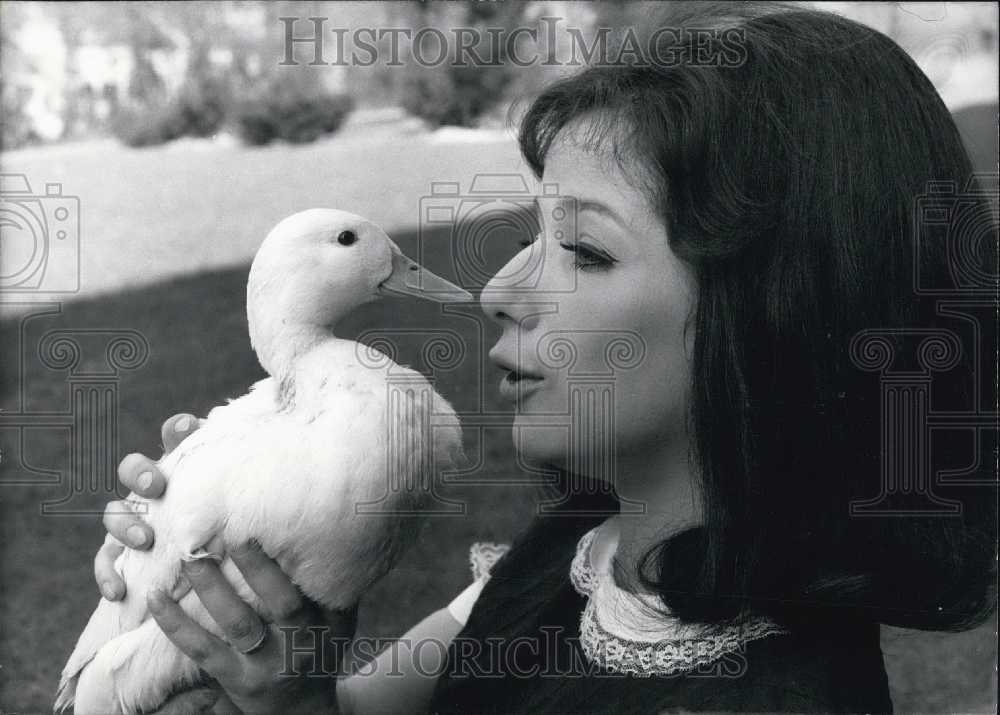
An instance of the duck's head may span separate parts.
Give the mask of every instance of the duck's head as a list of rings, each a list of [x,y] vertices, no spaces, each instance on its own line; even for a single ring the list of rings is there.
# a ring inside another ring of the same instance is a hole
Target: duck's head
[[[270,341],[313,328],[330,328],[360,306],[380,298],[395,295],[417,297],[442,302],[472,301],[472,295],[429,271],[405,256],[381,228],[363,217],[334,209],[311,209],[293,215],[281,221],[266,237],[253,261],[248,282],[247,305],[251,342],[264,363],[262,351]]]

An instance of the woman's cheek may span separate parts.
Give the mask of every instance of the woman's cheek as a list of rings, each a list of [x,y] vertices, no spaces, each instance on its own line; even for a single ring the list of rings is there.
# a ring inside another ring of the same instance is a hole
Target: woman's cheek
[[[651,365],[635,374],[619,380],[615,396],[615,432],[616,448],[620,451],[632,451],[649,449],[676,435],[685,425],[685,398],[679,384],[666,371],[666,365]]]

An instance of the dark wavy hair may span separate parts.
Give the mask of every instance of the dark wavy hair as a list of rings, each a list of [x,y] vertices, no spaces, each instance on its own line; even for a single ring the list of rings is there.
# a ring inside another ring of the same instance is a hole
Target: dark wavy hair
[[[666,223],[671,248],[698,276],[690,425],[704,511],[703,525],[659,544],[642,559],[641,578],[683,620],[721,624],[758,612],[802,626],[820,613],[926,629],[963,629],[984,621],[995,606],[997,521],[995,458],[974,419],[963,424],[961,411],[995,410],[996,225],[971,179],[971,165],[954,122],[928,78],[897,44],[873,29],[826,12],[757,3],[689,8],[649,27],[729,28],[724,61],[592,66],[549,87],[532,103],[521,124],[520,147],[529,165],[541,177],[547,152],[561,131],[581,119],[594,148],[610,149]],[[956,413],[951,442],[924,426],[931,406]],[[919,213],[928,200],[946,211],[945,225]],[[972,463],[961,482],[930,478],[945,467],[959,472]],[[935,450],[953,461],[927,463],[933,433]]]

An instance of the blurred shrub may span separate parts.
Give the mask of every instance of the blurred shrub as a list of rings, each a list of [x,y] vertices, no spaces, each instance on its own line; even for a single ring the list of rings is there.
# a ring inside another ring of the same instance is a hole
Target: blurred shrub
[[[39,138],[33,127],[32,119],[25,110],[31,93],[28,87],[13,84],[0,77],[0,118],[0,150],[9,150],[25,146],[37,142]]]
[[[503,100],[516,76],[516,67],[508,61],[508,48],[502,44],[494,48],[486,38],[485,28],[505,27],[508,32],[524,24],[524,6],[519,3],[472,3],[446,6],[420,5],[424,16],[418,23],[427,26],[452,26],[475,27],[481,31],[481,41],[473,44],[463,53],[458,52],[455,35],[444,34],[448,45],[448,60],[431,66],[410,65],[407,72],[407,80],[402,89],[401,103],[408,112],[425,120],[432,126],[450,125],[475,126],[479,118]],[[480,65],[471,60],[474,55],[484,59],[484,64]],[[439,17],[435,13],[452,13],[447,18]]]
[[[489,66],[483,67],[442,66],[418,69],[403,88],[401,102],[408,112],[423,119],[433,126],[451,125],[473,127],[484,113],[495,107],[505,97],[505,91],[511,83],[514,75],[508,67]]]
[[[433,126],[452,125],[466,126],[475,118],[463,110],[461,100],[456,95],[455,85],[447,68],[429,68],[413,74],[402,90],[401,102],[406,112],[423,119]]]
[[[338,94],[299,95],[277,92],[242,102],[235,110],[234,121],[236,132],[245,143],[253,145],[262,145],[278,139],[293,143],[305,143],[314,141],[322,136],[336,131],[353,108],[353,101],[349,96]]]
[[[188,82],[174,100],[164,105],[120,111],[112,124],[112,132],[124,143],[133,147],[144,147],[168,142],[185,136],[208,137],[229,126],[246,144],[261,145],[279,139],[294,143],[306,143],[337,130],[354,106],[350,96],[327,94],[318,89],[291,84],[269,83],[267,89],[250,98],[236,98],[236,93],[222,82],[201,79]]]
[[[145,147],[165,143],[178,138],[182,134],[177,130],[176,116],[165,107],[151,107],[139,109],[122,109],[116,114],[111,123],[111,132],[123,143],[131,147]]]
[[[225,93],[216,93],[210,84],[184,88],[176,99],[166,104],[138,109],[122,109],[112,121],[112,133],[128,146],[143,147],[165,143],[184,136],[205,137],[213,135],[223,127],[227,114]]]
[[[213,91],[213,86],[209,85],[194,90],[183,92],[173,104],[171,112],[176,126],[185,136],[203,137],[210,136],[218,132],[226,122],[228,98],[225,93]]]

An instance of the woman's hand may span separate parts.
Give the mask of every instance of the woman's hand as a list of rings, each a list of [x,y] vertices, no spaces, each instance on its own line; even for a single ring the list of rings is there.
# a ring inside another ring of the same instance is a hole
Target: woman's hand
[[[272,559],[256,546],[248,545],[229,554],[249,585],[264,603],[265,619],[257,615],[237,594],[214,561],[206,558],[184,564],[184,574],[207,610],[222,630],[225,640],[218,638],[197,624],[165,592],[150,593],[147,606],[168,638],[227,692],[226,708],[231,705],[245,713],[333,713],[337,712],[335,675],[340,667],[345,646],[353,636],[356,623],[356,608],[346,612],[324,611],[306,599]]]
[[[152,546],[155,536],[150,526],[146,524],[125,500],[111,501],[106,507],[103,522],[108,534],[103,545],[96,555],[94,565],[95,578],[103,596],[109,600],[119,600],[125,597],[125,584],[113,566],[125,546],[146,551]],[[118,466],[119,481],[135,493],[151,499],[159,498],[166,489],[166,479],[156,466],[155,462],[141,454],[134,453],[126,456]],[[188,414],[178,414],[165,421],[161,429],[161,435],[166,455],[170,452],[201,425],[200,419]]]
[[[170,640],[216,680],[216,687],[200,688],[175,695],[155,715],[211,711],[217,713],[293,711],[314,712],[336,712],[335,679],[326,675],[336,673],[344,644],[354,635],[356,608],[344,613],[324,610],[306,600],[279,567],[257,547],[249,546],[229,555],[265,606],[267,624],[237,595],[212,559],[203,559],[185,565],[183,574],[226,636],[224,642],[193,622],[169,596],[151,593],[148,603],[152,614]],[[95,558],[94,573],[102,594],[111,601],[125,597],[125,584],[113,566],[124,547],[149,550],[156,535],[125,499],[108,503],[103,520],[109,534]],[[152,500],[163,496],[167,482],[153,460],[140,454],[129,454],[118,464],[119,481],[135,493]],[[166,455],[202,425],[200,420],[189,414],[178,414],[165,421],[160,431]],[[284,640],[294,632],[294,649],[286,648]],[[341,650],[329,644],[336,638]]]

